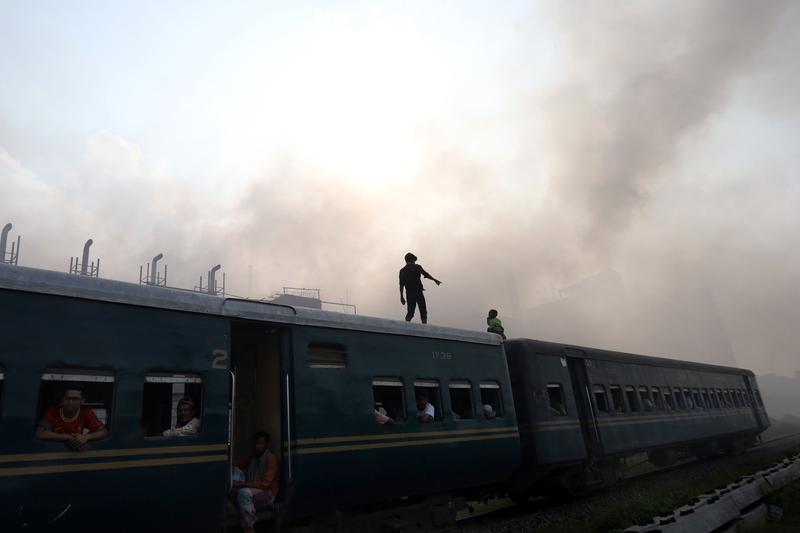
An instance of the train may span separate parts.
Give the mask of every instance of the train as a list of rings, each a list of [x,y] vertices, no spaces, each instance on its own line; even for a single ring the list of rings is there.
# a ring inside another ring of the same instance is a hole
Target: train
[[[271,433],[271,450],[280,460],[279,492],[273,504],[259,509],[259,527],[301,532],[346,531],[429,531],[452,528],[456,514],[468,502],[506,494],[518,502],[540,493],[574,494],[591,486],[612,484],[621,478],[624,458],[645,452],[655,464],[669,464],[681,453],[704,457],[752,446],[770,423],[752,371],[527,339],[504,340],[492,333],[410,323],[0,264],[0,523],[3,531],[237,531],[237,512],[230,500],[232,462],[250,451],[257,429]],[[110,432],[79,453],[36,436],[36,425],[47,407],[57,403],[66,383],[80,383],[85,401]],[[201,426],[197,435],[164,437],[178,397],[191,397]],[[436,412],[432,421],[422,423],[417,416],[417,399],[425,394]],[[393,424],[376,424],[376,409],[393,419]]]

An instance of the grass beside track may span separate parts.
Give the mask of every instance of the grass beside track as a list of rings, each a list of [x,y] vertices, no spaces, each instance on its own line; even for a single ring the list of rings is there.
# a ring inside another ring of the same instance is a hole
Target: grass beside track
[[[658,487],[641,489],[633,488],[627,491],[624,498],[618,503],[609,505],[600,510],[596,510],[581,520],[573,521],[547,528],[549,533],[603,533],[621,530],[634,525],[651,523],[653,517],[668,514],[704,494],[725,486],[743,477],[763,469],[775,462],[775,458],[747,461],[724,468],[690,484],[681,479],[670,479],[660,483]],[[788,522],[792,520],[800,520],[800,489],[795,482],[790,490],[780,496],[786,506],[784,510],[787,523],[796,525],[784,530],[768,529],[763,531],[790,531],[798,533],[797,522]],[[798,448],[786,452],[787,457],[797,453]],[[796,499],[789,505],[792,497]]]

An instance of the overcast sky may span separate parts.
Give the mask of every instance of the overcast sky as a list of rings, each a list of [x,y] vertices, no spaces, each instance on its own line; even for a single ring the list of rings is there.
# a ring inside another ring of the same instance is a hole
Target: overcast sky
[[[21,265],[64,270],[90,236],[106,277],[136,282],[140,266],[163,251],[172,285],[191,288],[213,264],[222,263],[231,293],[264,297],[284,286],[320,287],[324,299],[356,303],[360,313],[402,319],[396,275],[408,250],[444,285],[426,290],[432,323],[483,330],[487,308],[497,307],[517,337],[553,338],[530,320],[528,310],[563,297],[559,290],[602,272],[617,271],[625,288],[628,319],[643,314],[662,324],[665,336],[681,337],[680,306],[663,304],[677,295],[699,294],[716,309],[738,365],[789,375],[800,369],[798,295],[800,204],[799,162],[800,4],[788,1],[540,2],[37,2],[0,0],[0,223],[13,222],[12,238],[23,235]],[[637,337],[635,319],[596,341],[606,347],[703,361],[692,338],[677,354],[666,344]],[[608,315],[619,302],[585,301],[590,317]]]

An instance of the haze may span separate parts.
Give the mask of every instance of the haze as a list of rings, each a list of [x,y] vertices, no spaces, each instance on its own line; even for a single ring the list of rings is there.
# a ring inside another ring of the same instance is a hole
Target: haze
[[[230,293],[260,297],[286,286],[321,288],[323,299],[355,303],[359,313],[402,319],[396,275],[408,250],[444,285],[427,289],[431,323],[483,330],[488,308],[498,308],[509,334],[741,366],[791,377],[798,368],[798,230],[800,226],[798,169],[800,3],[705,0],[701,2],[293,2],[163,3],[0,1],[0,225],[13,222],[12,238],[22,234],[21,265],[65,271],[88,237],[94,239],[93,256],[102,258],[102,277],[136,282],[140,266],[163,251],[171,285],[190,289],[213,264],[222,263]]]

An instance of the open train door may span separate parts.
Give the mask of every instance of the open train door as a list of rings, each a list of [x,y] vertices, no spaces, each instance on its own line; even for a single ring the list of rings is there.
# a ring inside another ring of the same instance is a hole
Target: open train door
[[[592,399],[591,387],[588,379],[587,366],[592,361],[585,358],[585,353],[580,350],[568,348],[565,353],[579,416],[580,423],[587,454],[591,461],[602,454],[602,444],[597,419],[597,414]]]

